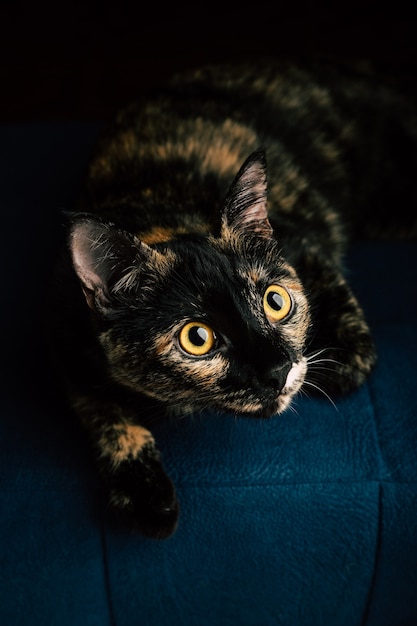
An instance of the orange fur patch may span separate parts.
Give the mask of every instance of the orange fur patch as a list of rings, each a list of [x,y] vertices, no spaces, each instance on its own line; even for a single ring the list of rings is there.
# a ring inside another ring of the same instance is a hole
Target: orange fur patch
[[[130,458],[137,458],[145,445],[154,441],[150,432],[146,429],[139,425],[121,423],[113,426],[113,428],[103,434],[99,441],[103,456],[110,457],[114,468]]]

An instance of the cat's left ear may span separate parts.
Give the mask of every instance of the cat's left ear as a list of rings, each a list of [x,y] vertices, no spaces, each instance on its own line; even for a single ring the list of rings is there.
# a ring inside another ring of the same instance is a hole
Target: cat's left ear
[[[104,222],[93,216],[82,214],[75,215],[69,229],[69,246],[74,269],[80,281],[88,305],[94,310],[104,315],[115,310],[123,297],[129,292],[129,287],[137,282],[140,270],[144,262],[153,263],[157,262],[160,256],[157,252],[138,240],[134,235],[117,229],[114,225]]]
[[[248,233],[255,234],[263,238],[271,238],[273,231],[267,213],[267,168],[265,152],[263,149],[258,149],[249,156],[240,169],[233,182],[227,195],[222,217],[222,235],[226,234],[231,229],[243,234]]]

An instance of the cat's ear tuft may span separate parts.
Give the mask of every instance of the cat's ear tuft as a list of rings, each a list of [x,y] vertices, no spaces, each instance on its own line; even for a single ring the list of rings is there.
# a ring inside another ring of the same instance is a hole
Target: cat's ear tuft
[[[264,238],[270,238],[273,232],[267,215],[267,168],[265,152],[263,149],[258,149],[249,156],[240,169],[233,182],[226,197],[222,220],[222,235],[230,229],[242,233],[252,233]]]
[[[88,305],[93,309],[103,312],[113,308],[115,301],[120,298],[120,294],[133,284],[137,277],[141,262],[155,252],[133,236],[95,218],[88,215],[74,218],[70,228],[69,243],[74,269],[81,283]]]

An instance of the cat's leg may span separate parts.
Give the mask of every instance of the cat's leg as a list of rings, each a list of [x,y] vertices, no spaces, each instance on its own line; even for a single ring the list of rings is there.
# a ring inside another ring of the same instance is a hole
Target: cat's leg
[[[95,450],[98,467],[108,493],[109,507],[117,519],[127,526],[137,530],[152,538],[165,538],[171,535],[176,529],[179,511],[174,486],[164,470],[152,434],[135,420],[135,414],[129,409],[123,408],[116,402],[99,399],[91,395],[79,394],[72,394],[72,406],[89,434]]]
[[[361,307],[341,272],[328,262],[316,265],[310,276],[314,276],[313,280],[308,281],[307,288],[312,297],[312,322],[310,340],[307,351],[308,367],[306,381],[312,391],[316,387],[331,395],[346,393],[360,386],[372,370],[376,360],[376,353],[370,330]]]

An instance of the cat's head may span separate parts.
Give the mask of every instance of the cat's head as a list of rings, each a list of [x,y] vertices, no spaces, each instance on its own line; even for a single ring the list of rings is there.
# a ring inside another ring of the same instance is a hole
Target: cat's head
[[[307,300],[295,271],[281,256],[279,241],[273,235],[266,209],[266,164],[263,152],[257,150],[243,165],[232,184],[225,201],[218,235],[184,234],[166,242],[148,245],[131,234],[85,214],[76,217],[71,227],[70,242],[73,264],[88,303],[98,321],[99,339],[107,359],[111,376],[121,384],[159,400],[172,409],[188,411],[210,407],[221,411],[266,416],[283,411],[304,382],[307,361],[303,355],[310,317]]]

